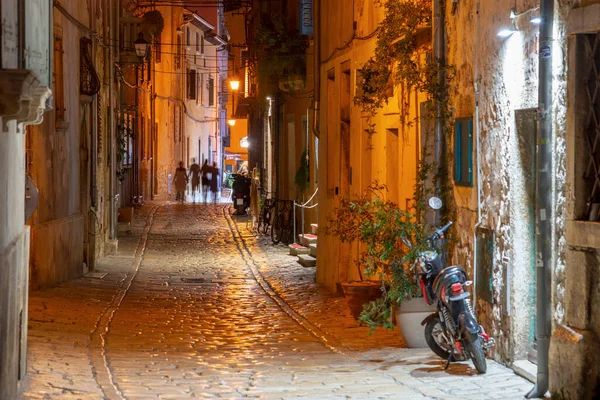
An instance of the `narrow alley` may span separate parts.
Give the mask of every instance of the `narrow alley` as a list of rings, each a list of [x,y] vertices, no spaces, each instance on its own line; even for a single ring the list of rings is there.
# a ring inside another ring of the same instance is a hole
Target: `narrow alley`
[[[531,383],[515,375],[513,371],[490,360],[487,374],[478,376],[470,363],[457,363],[444,370],[444,363],[427,349],[403,349],[397,332],[378,331],[369,337],[368,328],[358,326],[345,307],[343,298],[334,296],[315,284],[315,269],[299,266],[284,246],[275,246],[245,230],[245,220],[230,216],[228,206],[169,203],[150,203],[136,211],[131,234],[119,240],[119,254],[104,258],[92,273],[54,288],[33,292],[30,296],[28,374],[23,382],[20,398],[35,399],[59,398],[160,399],[210,398],[403,399],[520,399],[531,387]]]

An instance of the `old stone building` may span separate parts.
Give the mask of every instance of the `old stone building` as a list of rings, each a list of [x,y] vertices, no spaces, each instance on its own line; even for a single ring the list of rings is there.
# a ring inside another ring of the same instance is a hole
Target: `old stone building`
[[[508,365],[535,371],[537,359],[536,322],[536,267],[540,267],[540,257],[536,253],[536,160],[540,143],[536,140],[541,109],[538,100],[538,77],[540,1],[492,2],[473,0],[444,2],[443,18],[432,19],[432,38],[439,29],[445,34],[443,55],[454,70],[449,85],[449,108],[454,129],[447,141],[445,156],[450,161],[456,238],[452,262],[464,265],[475,282],[473,293],[479,320],[498,341],[492,357]],[[552,259],[548,260],[551,320],[550,389],[569,398],[591,398],[598,385],[598,274],[594,228],[597,224],[597,164],[595,151],[597,106],[595,100],[597,73],[598,1],[555,2],[553,43],[542,50],[553,57],[551,124],[552,128],[552,213],[537,216],[551,221],[551,231],[542,233],[551,247]],[[413,92],[414,100],[405,101],[402,82],[395,82],[387,105],[376,114],[374,135],[367,135],[368,127],[351,100],[361,88],[356,84],[361,68],[374,51],[373,35],[383,16],[381,8],[357,2],[354,10],[337,8],[337,3],[324,1],[316,12],[320,28],[321,128],[322,136],[320,182],[319,214],[321,224],[343,195],[355,196],[374,179],[388,185],[390,198],[402,205],[412,196],[416,160],[423,156],[423,132],[431,122],[418,116],[426,98]],[[359,278],[348,271],[358,251],[320,234],[317,279],[334,290],[337,283]],[[404,105],[421,125],[406,129],[397,123]],[[563,373],[565,364],[570,365],[569,373]]]

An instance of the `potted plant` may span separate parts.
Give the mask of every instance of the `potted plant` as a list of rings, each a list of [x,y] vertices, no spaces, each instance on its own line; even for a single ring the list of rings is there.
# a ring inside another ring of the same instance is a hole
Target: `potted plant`
[[[358,317],[359,321],[374,329],[381,326],[394,329],[392,314],[394,307],[401,309],[414,297],[420,297],[420,290],[410,270],[412,264],[421,249],[419,245],[427,233],[420,217],[420,206],[415,206],[410,210],[403,210],[395,203],[384,198],[386,187],[375,182],[368,187],[358,199],[345,198],[329,217],[325,229],[325,233],[338,237],[343,242],[359,241],[364,246],[357,263],[361,282],[369,282],[368,284],[342,283],[342,287],[363,285],[371,288],[363,291],[372,293],[370,301],[366,301]],[[409,335],[403,332],[404,341],[409,345],[414,344]],[[422,328],[419,323],[411,323],[422,337]],[[402,242],[403,236],[416,245],[409,247]],[[423,298],[415,300],[424,304]],[[414,306],[410,306],[407,311],[413,311]],[[373,298],[375,292],[379,292],[377,298]],[[376,289],[372,288],[374,278]],[[364,280],[363,275],[372,280]],[[347,300],[349,305],[353,300]]]

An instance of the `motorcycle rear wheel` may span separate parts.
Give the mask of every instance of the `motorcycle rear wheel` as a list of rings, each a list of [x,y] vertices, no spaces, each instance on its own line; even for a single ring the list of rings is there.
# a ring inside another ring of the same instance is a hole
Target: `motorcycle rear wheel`
[[[469,334],[465,342],[465,346],[470,355],[476,370],[481,374],[486,373],[487,369],[487,365],[485,356],[482,344],[482,338],[477,334]]]
[[[431,350],[437,355],[443,359],[447,361],[450,356],[450,345],[444,337],[445,335],[440,319],[438,317],[434,317],[426,324],[425,329],[425,338],[428,345]]]

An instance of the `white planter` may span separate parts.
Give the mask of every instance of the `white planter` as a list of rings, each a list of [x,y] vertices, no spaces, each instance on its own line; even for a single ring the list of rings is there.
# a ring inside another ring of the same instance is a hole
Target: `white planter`
[[[431,306],[427,305],[424,298],[415,298],[402,302],[401,306],[393,309],[400,334],[408,348],[428,348],[425,338],[424,333],[424,326],[420,325],[424,319],[436,310],[435,305]]]

